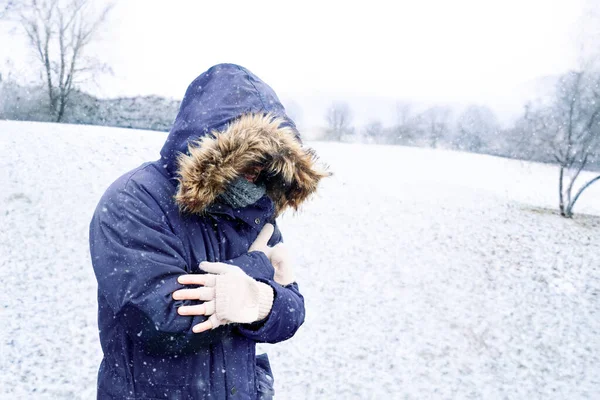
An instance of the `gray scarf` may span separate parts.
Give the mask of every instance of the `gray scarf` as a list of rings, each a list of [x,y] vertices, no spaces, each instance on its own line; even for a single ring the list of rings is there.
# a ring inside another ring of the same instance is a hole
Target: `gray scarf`
[[[264,184],[257,185],[241,177],[239,177],[229,184],[224,193],[219,195],[220,199],[234,208],[242,208],[247,206],[253,204],[265,195],[266,191],[266,188]]]

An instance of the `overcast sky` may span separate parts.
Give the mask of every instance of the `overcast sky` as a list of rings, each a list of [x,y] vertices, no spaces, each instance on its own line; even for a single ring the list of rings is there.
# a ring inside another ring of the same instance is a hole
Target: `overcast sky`
[[[112,67],[114,74],[103,77],[92,91],[104,97],[155,94],[181,98],[188,84],[200,73],[215,63],[232,62],[246,66],[271,85],[282,98],[298,99],[303,108],[310,108],[310,103],[325,103],[334,98],[367,99],[358,108],[368,108],[368,99],[414,99],[418,101],[456,103],[485,102],[499,108],[522,101],[522,91],[539,77],[561,73],[574,66],[576,61],[575,35],[583,10],[584,0],[499,0],[341,1],[270,1],[118,0],[95,51]],[[3,34],[0,44],[6,51],[0,57],[12,59],[17,66],[25,56],[22,42]]]

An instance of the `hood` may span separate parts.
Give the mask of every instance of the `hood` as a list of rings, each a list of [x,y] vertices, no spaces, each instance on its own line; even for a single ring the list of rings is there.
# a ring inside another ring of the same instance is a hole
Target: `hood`
[[[249,168],[258,164],[265,166],[262,174],[269,197],[274,201],[277,216],[289,207],[296,209],[316,190],[320,179],[330,175],[324,167],[318,166],[317,156],[313,150],[302,146],[299,134],[293,121],[285,114],[285,110],[275,93],[270,87],[245,68],[231,64],[221,64],[211,68],[193,81],[188,88],[173,126],[161,152],[162,159],[166,169],[179,183],[175,200],[183,212],[203,213],[236,177]]]

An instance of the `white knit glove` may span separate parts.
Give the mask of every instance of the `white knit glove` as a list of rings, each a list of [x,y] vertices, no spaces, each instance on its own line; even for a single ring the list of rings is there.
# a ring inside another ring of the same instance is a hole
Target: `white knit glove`
[[[181,289],[173,292],[173,300],[199,300],[205,302],[197,305],[181,306],[176,310],[180,315],[191,316],[204,315],[209,317],[207,320],[193,327],[193,332],[198,333],[229,323],[250,323],[262,320],[267,317],[271,310],[274,297],[273,289],[267,284],[256,281],[246,274],[237,266],[221,263],[201,262],[200,267],[208,274],[190,274],[178,276],[178,282],[183,285],[197,285],[202,287],[191,289]],[[275,269],[274,280],[281,285],[286,285],[295,281],[290,258],[286,247],[281,243],[273,247],[269,247],[268,243],[274,231],[274,225],[266,224],[248,251],[263,251]]]
[[[239,267],[223,263],[218,263],[202,262],[199,267],[207,273],[213,274],[215,293],[215,315],[218,320],[236,323],[252,323],[264,319],[269,313],[272,307],[274,294],[272,288],[267,284],[255,280],[242,271]],[[205,287],[211,287],[208,283]],[[213,324],[213,328],[219,325]]]
[[[204,315],[209,316],[208,320],[193,327],[195,333],[206,331],[228,323],[252,323],[265,319],[271,311],[274,297],[274,292],[270,285],[255,280],[242,271],[239,267],[219,262],[202,262],[199,267],[208,274],[183,275],[178,279],[181,284],[193,284],[202,285],[202,288],[180,290],[174,293],[173,297],[180,300],[192,298],[206,301],[202,304],[193,306],[183,306],[178,309],[180,315]]]
[[[268,246],[268,243],[274,231],[274,226],[271,224],[266,224],[259,234],[257,238],[249,248],[249,252],[254,251],[262,251],[269,259],[275,270],[274,279],[276,282],[283,286],[293,283],[295,278],[292,266],[292,261],[286,246],[282,242],[272,247]]]

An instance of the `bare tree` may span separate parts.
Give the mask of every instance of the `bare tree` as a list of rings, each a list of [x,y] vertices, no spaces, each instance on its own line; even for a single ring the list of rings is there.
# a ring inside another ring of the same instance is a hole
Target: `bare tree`
[[[547,150],[559,165],[559,209],[562,216],[571,218],[573,214],[573,208],[581,195],[589,186],[600,179],[600,175],[583,184],[578,190],[574,191],[575,184],[582,171],[593,161],[597,160],[600,156],[600,74],[595,72],[575,71],[563,75],[557,84],[555,98],[551,104],[529,111],[528,120],[530,134],[545,138],[539,142],[547,144]]]
[[[384,132],[383,125],[380,120],[372,120],[365,126],[364,130],[365,136],[369,139],[377,142],[383,139]]]
[[[91,0],[28,0],[9,10],[16,18],[27,38],[30,46],[39,62],[45,86],[47,90],[50,110],[57,123],[61,120],[69,101],[70,96],[75,88],[84,81],[92,77],[94,73],[106,71],[108,67],[96,59],[86,55],[85,50],[96,37],[100,26],[104,23],[109,12],[112,8],[112,4],[105,7],[99,12],[93,12]]]
[[[409,145],[415,144],[413,121],[412,106],[409,102],[400,101],[396,103],[395,111],[396,113],[396,121],[393,127],[387,130],[388,142],[392,144]]]
[[[398,101],[395,108],[396,114],[396,119],[397,125],[407,125],[412,115],[412,104],[408,102],[402,101]]]
[[[455,148],[462,150],[474,152],[480,152],[486,150],[491,150],[495,145],[496,137],[499,131],[499,124],[492,110],[485,106],[471,105],[459,116],[456,126],[456,137],[453,144]]]
[[[547,142],[547,133],[543,134],[537,129],[536,131],[536,125],[541,125],[535,121],[540,117],[538,109],[533,102],[529,101],[524,106],[523,114],[515,120],[511,127],[503,130],[501,134],[505,142],[505,146],[502,155],[512,158],[548,163],[553,163],[556,161]]]
[[[332,103],[332,106],[328,108],[326,115],[327,129],[327,136],[331,139],[341,141],[343,134],[348,134],[352,132],[351,123],[352,116],[350,108],[347,103],[342,102]]]
[[[441,106],[434,106],[429,108],[417,116],[415,123],[419,128],[419,130],[431,147],[436,148],[441,140],[449,135],[450,129],[450,123],[451,111],[449,108]]]

